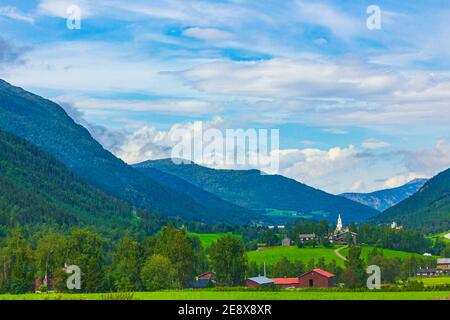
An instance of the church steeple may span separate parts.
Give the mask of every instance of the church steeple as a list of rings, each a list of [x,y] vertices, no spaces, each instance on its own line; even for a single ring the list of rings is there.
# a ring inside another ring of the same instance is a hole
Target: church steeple
[[[341,232],[343,228],[341,216],[339,213],[338,218],[335,232]]]

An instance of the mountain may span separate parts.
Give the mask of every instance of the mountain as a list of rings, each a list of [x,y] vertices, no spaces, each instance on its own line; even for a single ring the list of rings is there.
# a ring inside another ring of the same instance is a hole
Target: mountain
[[[93,139],[87,130],[73,121],[60,106],[53,102],[11,85],[0,79],[0,130],[11,132],[39,146],[62,162],[76,174],[90,184],[111,195],[125,200],[135,206],[154,210],[169,216],[178,216],[188,219],[207,222],[222,222],[226,221],[235,223],[246,222],[252,218],[242,214],[242,210],[225,212],[219,208],[209,208],[202,204],[197,202],[188,195],[162,185],[128,165],[103,148],[97,141]]]
[[[435,232],[446,231],[450,229],[450,169],[447,169],[425,183],[423,187],[418,192],[396,205],[388,209],[373,219],[374,223],[389,223],[393,221],[403,225],[408,228],[420,230],[426,233]]]
[[[346,193],[339,195],[346,198],[360,203],[371,207],[379,211],[383,211],[393,206],[414,194],[426,183],[427,179],[415,179],[402,186],[394,188],[382,190],[370,193]]]
[[[18,225],[50,225],[67,226],[96,225],[102,228],[116,226],[129,227],[135,223],[137,219],[131,207],[124,201],[115,199],[91,186],[76,176],[64,165],[56,159],[27,141],[12,134],[0,130],[0,225],[9,226]]]
[[[331,222],[335,222],[339,213],[343,216],[344,222],[363,221],[379,213],[371,208],[339,196],[335,196],[308,186],[297,181],[278,175],[266,175],[257,170],[220,170],[203,167],[191,162],[185,162],[181,164],[176,164],[170,159],[147,161],[134,166],[140,168],[152,168],[178,177],[227,201],[248,209],[264,212],[264,218],[269,220],[276,221],[302,217],[307,218],[326,219]]]
[[[222,213],[225,218],[227,212],[239,213],[244,216],[253,217],[253,219],[258,219],[254,212],[226,201],[209,192],[206,191],[192,184],[187,181],[176,176],[150,167],[136,165],[132,165],[143,174],[151,178],[161,184],[165,186],[188,195],[197,202],[202,204],[209,208],[217,208],[216,210]]]

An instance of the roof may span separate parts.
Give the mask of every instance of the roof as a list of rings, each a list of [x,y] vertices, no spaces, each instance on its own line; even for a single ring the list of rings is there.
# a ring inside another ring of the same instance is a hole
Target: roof
[[[197,288],[203,288],[207,287],[210,283],[211,282],[210,279],[201,279],[194,281],[190,282],[189,288],[190,287],[194,289]]]
[[[319,274],[328,278],[335,277],[335,275],[331,273],[321,269],[317,268],[315,269],[313,269],[313,271]]]
[[[299,236],[300,238],[305,237],[315,237],[316,236],[315,233],[311,233],[313,234],[299,234]]]
[[[436,273],[436,269],[432,268],[421,268],[416,271],[419,273]]]
[[[206,271],[208,272],[205,272],[197,276],[197,278],[198,278],[208,275],[215,275],[215,273],[211,271]]]
[[[277,285],[284,285],[297,284],[299,283],[299,279],[297,278],[272,278],[273,282]]]
[[[437,260],[437,264],[450,264],[450,258],[440,258],[438,259]]]
[[[254,277],[247,279],[249,280],[262,285],[267,284],[273,284],[274,282],[273,280],[266,277],[260,276],[258,277]]]

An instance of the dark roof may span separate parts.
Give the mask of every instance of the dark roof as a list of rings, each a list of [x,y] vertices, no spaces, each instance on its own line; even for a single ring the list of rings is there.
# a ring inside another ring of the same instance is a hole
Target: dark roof
[[[190,282],[189,288],[204,288],[208,286],[210,284],[211,280],[209,279],[201,279]]]
[[[273,280],[263,276],[257,276],[259,277],[254,277],[247,279],[258,284],[263,285],[269,284],[273,284],[274,282]]]

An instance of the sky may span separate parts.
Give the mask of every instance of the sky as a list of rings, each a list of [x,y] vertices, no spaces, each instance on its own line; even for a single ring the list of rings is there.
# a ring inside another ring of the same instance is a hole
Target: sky
[[[59,103],[74,120],[86,127],[103,146],[128,163],[168,157],[174,145],[170,134],[180,128],[191,128],[201,121],[205,129],[279,129],[279,147],[275,151],[279,159],[279,173],[330,193],[365,192],[398,186],[416,178],[431,177],[450,166],[450,6],[447,1],[363,1],[247,0],[211,1],[37,0],[0,0],[0,78]],[[380,9],[379,28],[368,28],[374,12],[367,9],[374,5]],[[73,7],[81,9],[80,28],[69,28],[73,23]]]

